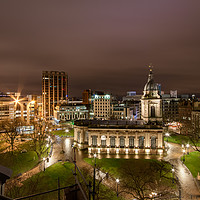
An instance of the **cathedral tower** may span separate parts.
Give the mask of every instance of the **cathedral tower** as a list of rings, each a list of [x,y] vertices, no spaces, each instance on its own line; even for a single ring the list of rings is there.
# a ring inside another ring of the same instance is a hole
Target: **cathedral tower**
[[[153,75],[153,71],[151,67],[150,69],[149,76],[148,75],[148,80],[144,88],[143,95],[141,101],[141,116],[144,121],[149,122],[162,122],[162,98],[160,93],[159,86],[157,83],[154,83]]]

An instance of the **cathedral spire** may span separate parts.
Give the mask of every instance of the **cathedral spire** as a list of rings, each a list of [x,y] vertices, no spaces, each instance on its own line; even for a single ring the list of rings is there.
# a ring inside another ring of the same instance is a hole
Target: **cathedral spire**
[[[149,66],[149,71],[148,82],[152,80],[153,80],[153,67],[151,63]]]

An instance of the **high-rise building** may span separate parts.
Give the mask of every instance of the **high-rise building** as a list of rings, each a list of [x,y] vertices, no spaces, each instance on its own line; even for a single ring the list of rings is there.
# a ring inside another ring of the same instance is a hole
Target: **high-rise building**
[[[54,108],[60,103],[67,102],[68,98],[68,77],[66,73],[62,71],[61,72],[57,71],[43,71],[42,74],[42,102],[43,108],[42,106],[43,117],[47,119],[51,119],[51,117],[53,117],[54,112]]]
[[[103,92],[98,92],[96,91],[93,95],[92,99],[93,105],[94,119],[106,119],[104,120],[110,119],[111,103],[111,95],[107,94],[106,94]]]

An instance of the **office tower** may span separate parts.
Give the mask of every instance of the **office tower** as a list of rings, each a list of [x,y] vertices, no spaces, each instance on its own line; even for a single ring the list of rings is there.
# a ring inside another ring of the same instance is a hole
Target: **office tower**
[[[95,92],[93,95],[92,99],[93,105],[94,119],[102,119],[106,120],[110,119],[111,103],[111,95],[106,94],[103,92]]]
[[[89,90],[84,90],[82,94],[83,102],[83,104],[87,105],[91,104],[91,99],[92,93],[91,89],[87,89]]]
[[[42,107],[43,117],[49,120],[53,117],[54,109],[60,103],[67,102],[68,98],[68,77],[66,73],[62,71],[61,72],[57,71],[43,71],[42,74],[42,101],[43,109]]]

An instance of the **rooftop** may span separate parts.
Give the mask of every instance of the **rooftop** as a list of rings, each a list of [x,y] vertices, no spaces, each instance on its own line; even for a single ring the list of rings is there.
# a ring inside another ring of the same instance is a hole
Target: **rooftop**
[[[141,120],[134,121],[124,120],[76,120],[74,123],[74,125],[79,126],[86,126],[90,128],[107,128],[116,129],[114,128],[121,129],[162,129],[162,126],[157,124],[143,124],[145,123]]]

